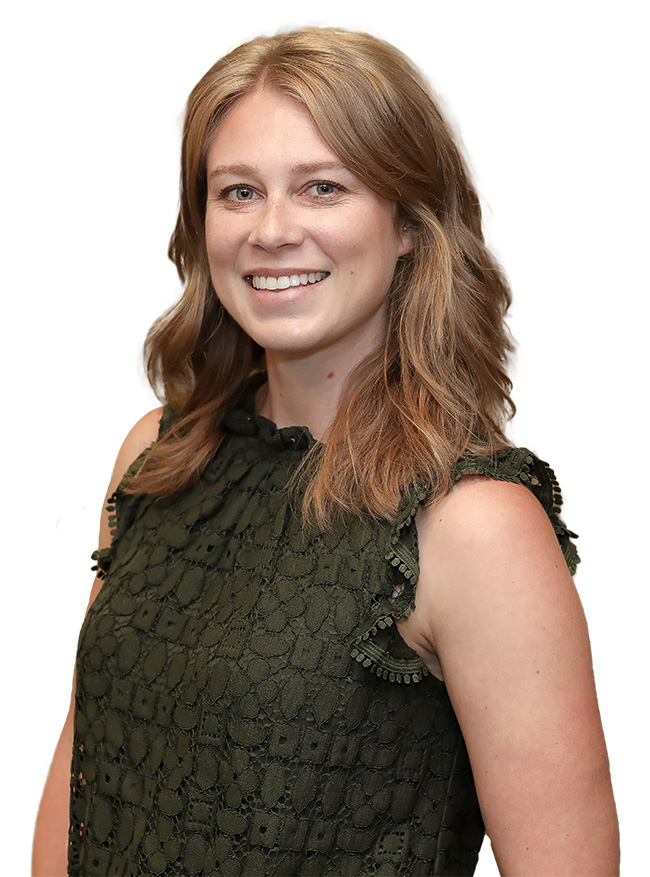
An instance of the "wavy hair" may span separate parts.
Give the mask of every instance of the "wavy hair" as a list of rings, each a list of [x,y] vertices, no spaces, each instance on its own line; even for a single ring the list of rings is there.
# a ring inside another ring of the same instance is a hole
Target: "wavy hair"
[[[479,200],[458,147],[423,77],[406,56],[389,44],[370,35],[329,28],[308,28],[242,44],[215,64],[194,88],[188,100],[182,141],[180,209],[168,252],[185,287],[181,299],[151,327],[145,346],[145,361],[152,386],[173,412],[175,426],[155,444],[127,491],[165,496],[194,483],[213,456],[224,437],[223,417],[241,396],[252,375],[264,370],[264,352],[223,309],[210,277],[204,230],[207,191],[206,155],[213,136],[229,112],[247,93],[263,84],[298,99],[307,107],[322,135],[347,168],[374,191],[396,205],[397,218],[412,225],[414,248],[398,260],[389,293],[385,342],[350,374],[325,442],[315,444],[298,475],[305,516],[324,527],[341,511],[393,519],[402,494],[415,482],[425,483],[432,500],[449,490],[451,469],[462,454],[488,455],[507,444],[503,431],[505,420],[514,413],[506,367],[512,345],[504,319],[511,297],[502,271],[484,244]]]

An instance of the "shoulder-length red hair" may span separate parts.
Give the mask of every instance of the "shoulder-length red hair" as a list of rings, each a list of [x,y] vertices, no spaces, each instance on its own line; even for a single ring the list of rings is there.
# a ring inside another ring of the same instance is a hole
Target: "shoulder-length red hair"
[[[502,425],[514,411],[505,367],[511,344],[504,319],[511,298],[502,271],[483,243],[480,202],[454,138],[421,74],[398,49],[370,35],[329,28],[309,28],[277,36],[252,40],[223,57],[203,77],[189,96],[183,131],[180,208],[169,250],[185,288],[182,297],[151,329],[144,348],[150,382],[175,415],[175,427],[156,444],[127,490],[166,496],[196,481],[223,439],[222,420],[253,373],[264,370],[264,353],[224,311],[211,281],[205,243],[206,155],[211,139],[230,110],[247,93],[263,83],[297,99],[307,107],[326,141],[349,169],[370,188],[395,204],[398,218],[413,227],[414,249],[399,260],[388,296],[388,315],[384,345],[359,364],[349,377],[325,443],[314,446],[300,472],[304,512],[323,526],[340,510],[390,519],[396,512],[402,492],[418,479],[427,482],[433,500],[449,489],[452,465],[466,452],[487,456],[506,444]]]

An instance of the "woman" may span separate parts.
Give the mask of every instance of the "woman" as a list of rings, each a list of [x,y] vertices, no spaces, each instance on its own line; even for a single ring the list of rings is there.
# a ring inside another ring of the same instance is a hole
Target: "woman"
[[[482,239],[478,200],[454,141],[419,75],[397,50],[369,36],[330,29],[309,29],[243,45],[215,65],[195,88],[188,102],[183,141],[180,213],[169,251],[186,289],[180,302],[152,328],[147,345],[149,375],[167,403],[137,423],[119,453],[100,530],[99,569],[79,644],[75,694],[41,804],[35,849],[35,874],[64,872],[70,753],[72,761],[68,866],[70,874],[472,874],[486,827],[502,874],[616,874],[618,858],[616,818],[591,669],[587,631],[571,576],[578,558],[559,514],[561,497],[551,470],[528,450],[509,448],[502,427],[512,409],[506,372],[508,288]]]

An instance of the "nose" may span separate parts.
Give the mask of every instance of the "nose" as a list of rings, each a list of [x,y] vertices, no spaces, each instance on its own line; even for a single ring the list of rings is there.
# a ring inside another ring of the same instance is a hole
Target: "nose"
[[[268,250],[274,250],[284,246],[298,246],[304,241],[304,231],[298,218],[299,211],[289,198],[279,197],[267,197],[254,213],[254,221],[249,236],[249,244]]]

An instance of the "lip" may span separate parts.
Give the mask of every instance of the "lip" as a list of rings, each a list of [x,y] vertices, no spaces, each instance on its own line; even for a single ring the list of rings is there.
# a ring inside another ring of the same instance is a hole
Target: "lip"
[[[278,268],[271,268],[260,266],[247,271],[244,276],[260,276],[275,277],[315,273],[330,274],[324,269],[316,267],[295,267],[289,266]]]

